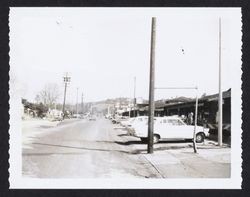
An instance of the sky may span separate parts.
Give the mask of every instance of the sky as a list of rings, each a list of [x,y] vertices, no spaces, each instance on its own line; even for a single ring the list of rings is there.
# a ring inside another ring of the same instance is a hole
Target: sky
[[[67,71],[71,78],[67,94],[67,103],[74,103],[76,99],[77,87],[79,97],[83,93],[85,102],[104,100],[108,98],[127,97],[134,97],[134,77],[136,77],[136,97],[148,99],[149,89],[150,47],[151,18],[156,16],[156,38],[155,87],[199,87],[198,95],[218,93],[219,47],[219,17],[222,22],[222,89],[226,90],[232,87],[233,80],[235,73],[241,66],[241,8],[10,8],[10,71],[11,81],[14,85],[15,91],[28,100],[33,101],[38,92],[48,83],[54,83],[58,84],[61,94],[59,101],[63,101],[63,77]],[[194,97],[197,93],[192,90],[155,90],[155,100],[180,96]]]

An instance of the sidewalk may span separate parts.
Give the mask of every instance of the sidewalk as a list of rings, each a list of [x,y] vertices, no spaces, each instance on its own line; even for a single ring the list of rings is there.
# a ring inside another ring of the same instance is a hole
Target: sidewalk
[[[189,148],[173,149],[162,151],[156,151],[152,154],[147,154],[143,153],[143,155],[162,176],[162,178],[230,178],[231,159],[230,154],[231,149],[226,147],[227,148],[218,148],[220,147],[214,148],[206,148],[205,146],[198,148],[198,153],[194,153],[193,148],[190,146]]]
[[[208,139],[205,140],[204,143],[197,143],[197,153],[194,153],[193,146],[193,142],[178,142],[168,141],[160,142],[154,145],[154,154],[147,154],[147,149],[146,151],[147,144],[141,142],[136,138],[132,136],[126,135],[122,138],[126,141],[131,142],[131,145],[151,164],[162,178],[230,178],[231,166],[231,150],[230,145],[224,143],[222,147],[217,146],[218,143],[212,140]]]

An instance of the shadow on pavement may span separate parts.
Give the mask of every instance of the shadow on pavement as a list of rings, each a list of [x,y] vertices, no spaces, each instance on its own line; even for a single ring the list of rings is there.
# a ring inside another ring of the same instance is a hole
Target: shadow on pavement
[[[187,148],[191,148],[187,145],[183,146],[175,146],[161,147],[154,148],[154,151],[158,151],[156,150],[160,151],[161,149],[161,151],[164,150],[175,150]]]
[[[117,135],[120,137],[127,136],[131,136],[127,133],[125,134],[121,134]]]
[[[189,143],[191,142],[179,141],[161,141],[156,144],[154,144],[154,151],[169,150],[174,150],[188,148],[192,148],[192,144]],[[116,144],[123,145],[127,146],[130,145],[140,144],[147,145],[147,143],[140,141],[127,141],[125,142],[115,141]],[[159,146],[162,144],[169,144],[169,146]],[[144,150],[139,150],[142,151]],[[177,145],[174,145],[175,144]]]
[[[137,141],[127,141],[125,142],[115,141],[116,144],[122,145],[126,145],[139,144],[147,144],[147,142]],[[175,143],[179,144],[181,143],[185,144],[183,143],[187,144],[189,142],[183,141],[160,141],[156,144],[154,145],[161,144],[177,144]]]
[[[126,130],[126,128],[122,127],[115,127],[112,129],[119,130],[117,129],[122,130]]]
[[[115,143],[112,141],[103,141],[99,140],[101,141],[96,140],[98,141],[94,141],[92,142],[103,143]],[[89,142],[91,142],[90,140]]]
[[[177,140],[176,141],[172,140],[170,141],[159,141],[158,144],[171,144],[178,143],[176,144],[184,143],[182,144],[191,143],[189,141]]]
[[[93,148],[79,147],[72,146],[62,145],[55,144],[39,143],[33,143],[31,144],[37,145],[48,146],[55,147],[68,148],[82,150],[90,150],[97,151],[112,152],[116,152],[128,154],[140,154],[140,150],[126,151],[120,150],[104,149]]]
[[[37,128],[41,129],[45,129],[54,127],[55,126],[42,125],[38,126]]]
[[[129,141],[123,142],[119,141],[115,141],[115,143],[121,145],[125,145],[138,144],[146,144],[140,141]]]

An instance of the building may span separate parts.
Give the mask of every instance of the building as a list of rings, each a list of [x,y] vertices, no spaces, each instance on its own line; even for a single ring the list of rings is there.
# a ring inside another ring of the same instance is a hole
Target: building
[[[165,100],[165,102],[161,102],[155,101],[155,116],[168,116],[177,115],[186,118],[191,112],[195,115],[195,111],[196,99],[189,98],[183,97],[178,97],[173,99]],[[218,94],[212,94],[214,95],[202,96],[198,101],[198,111],[197,124],[205,126],[216,132],[218,127],[217,119],[218,103]],[[231,130],[231,89],[223,92],[223,130],[230,134]],[[138,104],[135,114],[140,116],[144,115],[148,115],[148,102],[143,104]]]

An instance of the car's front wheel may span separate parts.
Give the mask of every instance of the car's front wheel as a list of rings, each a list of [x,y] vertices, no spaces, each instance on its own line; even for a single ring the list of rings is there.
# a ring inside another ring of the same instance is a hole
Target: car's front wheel
[[[142,137],[140,138],[143,143],[147,143],[148,142],[147,138]]]
[[[160,136],[158,135],[154,135],[153,138],[153,142],[154,144],[159,142]],[[148,142],[148,138],[144,138],[142,137],[140,138],[143,143],[147,143]]]
[[[158,135],[154,135],[153,138],[153,142],[154,144],[159,142],[160,136]]]
[[[197,134],[196,135],[196,142],[199,143],[200,143],[204,142],[205,137],[204,134],[200,133],[199,133]]]

